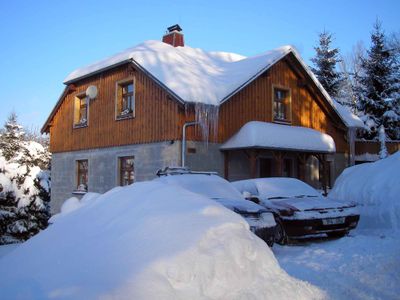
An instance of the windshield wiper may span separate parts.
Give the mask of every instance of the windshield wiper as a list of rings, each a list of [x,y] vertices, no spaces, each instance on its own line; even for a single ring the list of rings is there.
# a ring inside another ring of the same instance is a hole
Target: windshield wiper
[[[283,197],[279,196],[277,197],[271,197],[267,199],[269,200],[280,199],[284,199],[288,197]]]
[[[318,197],[314,195],[298,195],[296,196],[295,197],[295,198],[299,198],[310,197]]]

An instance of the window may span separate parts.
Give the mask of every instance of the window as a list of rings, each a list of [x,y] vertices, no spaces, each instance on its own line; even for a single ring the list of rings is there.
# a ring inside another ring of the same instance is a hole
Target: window
[[[83,192],[87,192],[88,188],[88,160],[78,160],[77,163],[77,191]]]
[[[126,157],[121,157],[119,158],[120,176],[120,185],[123,186],[131,184],[134,182],[134,158],[133,156],[130,156]]]
[[[85,93],[81,93],[83,94],[80,94],[75,97],[74,114],[74,127],[78,128],[87,126],[88,120],[88,106],[87,99]]]
[[[116,115],[117,119],[129,118],[134,116],[134,81],[135,80],[131,79],[130,80],[126,80],[117,83],[117,87],[116,108]]]
[[[290,90],[281,88],[274,88],[273,91],[273,100],[274,98],[273,105],[274,117],[274,121],[289,122],[291,121],[291,107]]]

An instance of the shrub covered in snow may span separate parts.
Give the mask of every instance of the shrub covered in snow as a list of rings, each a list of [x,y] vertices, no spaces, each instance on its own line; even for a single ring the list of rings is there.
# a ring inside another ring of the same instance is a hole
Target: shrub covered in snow
[[[0,288],[3,298],[14,299],[21,295],[34,299],[60,298],[65,299],[319,299],[326,295],[312,285],[293,278],[280,268],[269,247],[249,230],[248,224],[240,216],[211,200],[178,187],[152,181],[116,188],[102,195],[93,197],[78,209],[60,215],[56,222],[40,233],[20,246],[0,260]],[[15,268],[21,264],[24,268]]]
[[[50,194],[50,174],[47,170],[50,158],[49,152],[36,142],[24,140],[24,133],[21,126],[17,124],[16,117],[13,113],[5,125],[5,130],[0,136],[0,244],[12,243],[26,240],[47,226],[47,221],[50,216],[49,208]]]
[[[360,214],[360,221],[358,227],[362,229],[387,229],[399,231],[400,229],[400,151],[384,159],[371,163],[367,163],[347,168],[338,178],[329,196],[336,199],[351,200],[359,204]]]

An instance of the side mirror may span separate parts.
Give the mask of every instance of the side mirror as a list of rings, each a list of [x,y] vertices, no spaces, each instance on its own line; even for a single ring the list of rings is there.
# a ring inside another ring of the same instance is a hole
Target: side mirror
[[[251,197],[247,199],[257,204],[260,204],[260,199],[259,198],[255,196],[251,196]]]
[[[251,195],[251,193],[247,191],[243,191],[242,194],[245,199],[253,202],[257,204],[261,203],[260,202],[259,198],[257,196]]]

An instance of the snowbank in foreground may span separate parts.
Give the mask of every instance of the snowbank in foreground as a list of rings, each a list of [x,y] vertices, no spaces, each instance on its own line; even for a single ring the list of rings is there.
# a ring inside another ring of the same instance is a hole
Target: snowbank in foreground
[[[294,279],[281,269],[271,251],[264,242],[251,233],[246,222],[239,216],[211,200],[176,187],[154,182],[144,182],[121,188],[116,188],[76,210],[64,215],[47,229],[20,246],[0,260],[0,288],[2,296],[7,299],[24,298],[44,299],[48,298],[81,299],[115,298],[120,299],[316,299],[325,297],[324,293],[307,283]]]
[[[350,200],[358,203],[360,211],[360,222],[358,226],[359,229],[388,229],[400,231],[400,151],[385,159],[372,163],[367,163],[347,168],[338,178],[329,196],[336,199]]]

